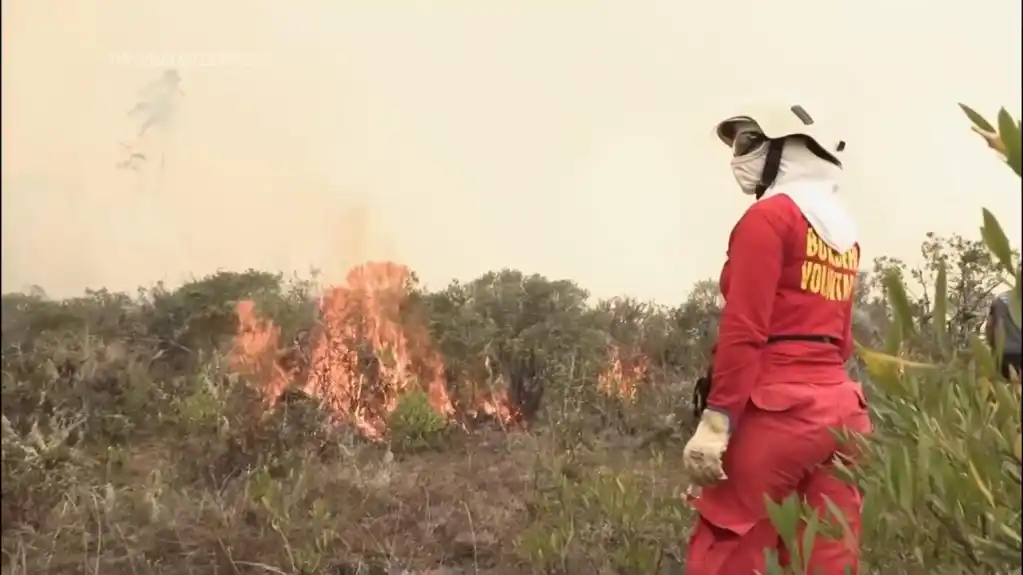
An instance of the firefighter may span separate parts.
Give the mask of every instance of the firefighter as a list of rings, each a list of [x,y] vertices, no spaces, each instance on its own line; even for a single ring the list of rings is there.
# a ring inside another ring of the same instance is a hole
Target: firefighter
[[[839,538],[816,538],[808,572],[829,575],[858,572],[861,494],[833,474],[836,459],[853,460],[852,448],[834,433],[835,428],[867,435],[871,427],[861,386],[849,378],[843,366],[852,354],[852,302],[860,254],[857,227],[836,194],[843,171],[839,157],[846,144],[827,135],[825,119],[798,103],[787,103],[726,118],[717,127],[718,138],[732,150],[731,168],[741,190],[755,199],[731,232],[725,264],[719,282],[725,301],[710,374],[706,379],[698,428],[685,447],[683,460],[691,481],[700,488],[690,499],[699,516],[689,541],[686,572],[690,575],[745,575],[765,571],[765,549],[776,549],[784,564],[788,555],[768,517],[764,496],[779,502],[794,494],[827,519],[827,500],[842,511],[848,530]]]

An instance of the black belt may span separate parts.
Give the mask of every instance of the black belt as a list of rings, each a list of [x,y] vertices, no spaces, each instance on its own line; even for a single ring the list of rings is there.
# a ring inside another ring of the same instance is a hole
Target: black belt
[[[703,377],[699,378],[694,386],[692,403],[693,402],[694,415],[698,420],[707,405],[707,401],[712,383],[712,374],[709,368],[707,374]],[[796,341],[816,343],[821,343],[838,346],[841,342],[837,339],[829,336],[800,334],[786,334],[782,335],[770,335],[765,343],[769,344],[788,341]]]
[[[775,335],[769,336],[766,342],[768,344],[789,341],[814,342],[839,346],[839,340],[830,336],[795,334],[787,334],[785,335]]]

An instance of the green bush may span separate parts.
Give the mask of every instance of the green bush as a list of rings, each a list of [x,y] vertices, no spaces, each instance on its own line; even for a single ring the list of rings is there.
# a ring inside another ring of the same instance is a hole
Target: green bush
[[[987,299],[970,300],[963,286],[971,281],[969,265],[994,266],[998,275],[986,274],[976,286],[1011,286],[1016,324],[1020,322],[1020,294],[1019,259],[993,214],[983,210],[982,243],[961,243],[960,260],[951,262],[944,256],[932,260],[933,292],[915,300],[906,291],[904,267],[886,262],[880,283],[890,305],[891,320],[883,351],[860,350],[875,390],[870,399],[876,431],[865,442],[864,464],[842,472],[864,490],[863,550],[865,572],[894,573],[1003,574],[1020,572],[1021,542],[1021,397],[1019,381],[1004,381],[991,352],[979,334],[980,323],[986,315]],[[810,530],[830,528],[841,535],[841,521],[824,521],[791,500],[778,504],[768,503],[772,518],[787,542],[803,558],[809,553],[795,527],[801,517]],[[1002,153],[1008,165],[1020,176],[1020,126],[1002,109],[997,130],[974,111],[962,107],[992,148]],[[787,571],[774,564],[771,573],[804,573],[803,565],[796,561]],[[979,320],[961,314],[965,302],[980,308]],[[958,284],[950,283],[949,262],[953,265]],[[963,321],[970,322],[970,330],[960,328]]]
[[[448,426],[448,421],[431,407],[429,397],[426,392],[417,390],[404,395],[399,401],[394,411],[390,413],[387,423],[392,444],[402,451],[413,451],[438,445],[442,433]]]

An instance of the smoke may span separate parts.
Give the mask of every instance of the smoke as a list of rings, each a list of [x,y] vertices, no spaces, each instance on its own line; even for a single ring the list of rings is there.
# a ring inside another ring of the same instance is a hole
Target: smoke
[[[76,293],[87,285],[129,289],[163,279],[173,282],[226,267],[301,271],[315,265],[336,280],[355,259],[398,259],[432,286],[506,266],[577,281],[599,298],[625,293],[677,304],[696,280],[719,273],[729,232],[746,205],[727,170],[727,156],[708,128],[752,83],[720,63],[742,60],[745,46],[720,40],[716,24],[726,18],[739,36],[769,27],[786,54],[813,43],[814,95],[845,116],[857,161],[848,161],[846,198],[863,231],[864,250],[913,259],[925,232],[974,234],[980,205],[1005,215],[1006,232],[1019,234],[1017,180],[975,140],[948,94],[958,93],[981,109],[992,110],[1019,86],[1019,28],[993,29],[981,11],[965,12],[955,3],[932,3],[925,12],[860,6],[856,18],[887,23],[883,30],[859,25],[831,3],[816,3],[815,20],[831,24],[806,31],[806,6],[765,9],[763,1],[693,7],[685,3],[501,2],[273,2],[269,0],[105,0],[100,3],[4,0],[3,41],[3,290],[39,284],[54,294]],[[804,80],[806,66],[764,70],[753,81],[764,94],[783,94]],[[181,94],[162,100],[139,92],[175,69]],[[891,126],[926,127],[930,136],[907,148]],[[868,83],[899,84],[895,93],[855,89]],[[926,72],[907,79],[907,65]],[[141,100],[153,105],[129,115]]]
[[[853,312],[853,328],[875,336],[881,333],[881,329],[870,315],[869,311],[860,307],[854,307]]]
[[[382,231],[380,208],[366,199],[365,190],[337,183],[339,88],[295,36],[277,33],[267,13],[247,9],[241,22],[235,9],[196,3],[131,3],[117,1],[91,11],[77,5],[57,13],[42,3],[6,3],[3,25],[3,252],[2,288],[5,292],[39,285],[54,297],[79,293],[86,287],[129,290],[161,280],[172,284],[221,269],[257,268],[305,274],[317,267],[325,280],[340,278],[348,267],[364,259],[393,257]]]

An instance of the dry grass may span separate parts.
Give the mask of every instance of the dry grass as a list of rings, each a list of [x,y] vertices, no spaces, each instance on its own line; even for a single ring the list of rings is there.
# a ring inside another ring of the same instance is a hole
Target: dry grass
[[[678,572],[686,519],[677,469],[680,441],[665,441],[657,427],[672,406],[680,404],[679,391],[640,394],[641,405],[631,408],[610,400],[585,409],[551,410],[530,430],[506,430],[491,422],[469,432],[454,425],[434,433],[427,444],[371,443],[348,431],[326,424],[326,416],[312,401],[291,402],[270,413],[259,413],[257,400],[243,381],[222,371],[219,361],[202,363],[195,373],[161,378],[158,369],[144,370],[143,357],[121,343],[107,344],[87,337],[83,340],[52,342],[63,350],[30,369],[11,353],[4,359],[3,572],[10,575],[49,573],[276,573],[299,574],[394,573],[621,573]]]

